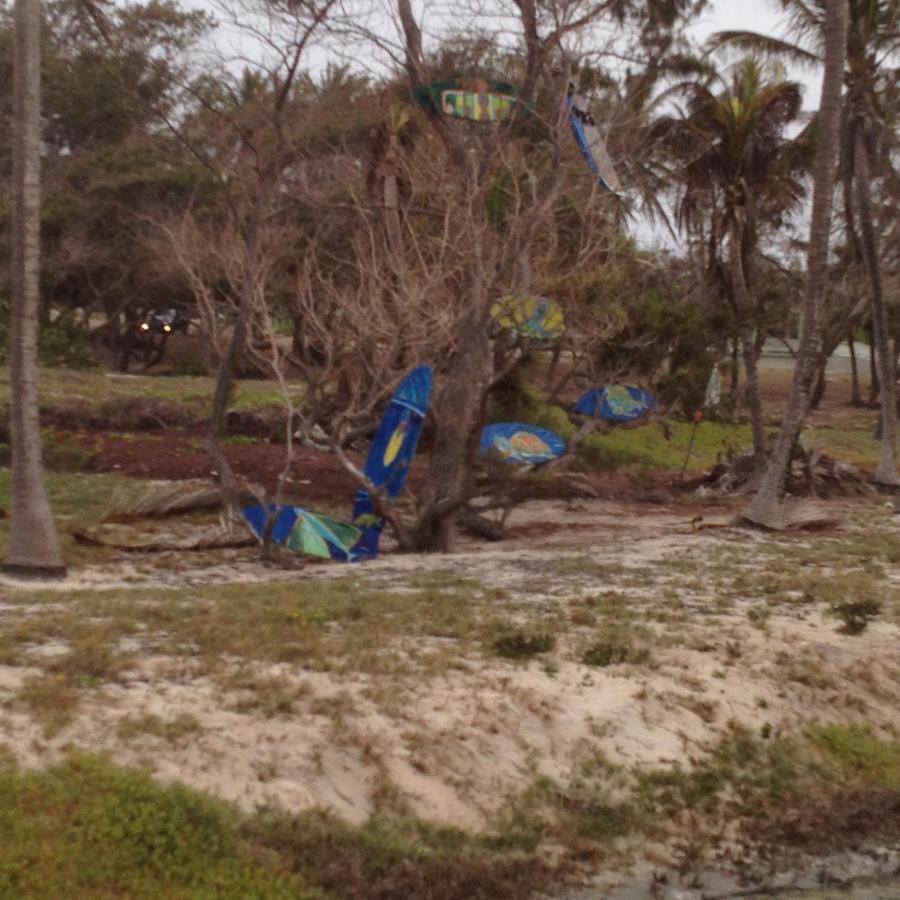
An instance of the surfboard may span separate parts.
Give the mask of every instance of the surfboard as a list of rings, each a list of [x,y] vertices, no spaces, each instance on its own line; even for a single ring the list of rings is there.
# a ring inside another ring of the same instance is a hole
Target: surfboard
[[[647,416],[656,405],[655,399],[649,391],[633,385],[608,385],[591,389],[584,393],[576,405],[575,412],[582,415],[618,422],[633,421]]]
[[[500,122],[509,120],[518,105],[527,111],[527,106],[519,102],[516,89],[508,83],[478,79],[459,79],[432,83],[418,90],[415,96],[420,103],[449,116],[479,122]]]
[[[491,317],[503,328],[514,332],[522,337],[540,340],[556,340],[565,332],[565,324],[563,312],[558,304],[546,297],[528,296],[504,296],[495,301],[490,310]]]
[[[409,373],[399,385],[392,398],[372,442],[364,473],[376,488],[383,488],[390,499],[396,499],[403,487],[420,437],[423,423],[429,405],[433,382],[433,372],[431,366],[420,366]],[[356,493],[351,524],[362,529],[362,536],[355,549],[359,558],[370,558],[377,555],[378,541],[384,522],[375,511],[371,497],[365,489],[359,488]]]
[[[480,454],[487,456],[498,456],[506,463],[537,465],[548,462],[566,453],[566,442],[555,432],[525,423],[495,423],[485,427],[482,431],[480,443]]]
[[[270,535],[271,542],[314,556],[349,562],[376,557],[384,520],[375,511],[371,496],[364,488],[356,491],[353,513],[353,522],[349,523],[298,506],[252,505],[243,509],[242,514],[255,534],[262,540],[270,516],[275,516]],[[403,487],[420,436],[432,389],[433,373],[430,366],[420,366],[410,372],[401,382],[391,399],[372,442],[364,473],[376,489],[382,489],[392,499],[396,499]]]
[[[570,85],[567,101],[571,129],[581,152],[591,171],[605,189],[617,194],[621,189],[621,184],[610,156],[603,136],[594,119],[584,98],[574,92],[574,86]]]

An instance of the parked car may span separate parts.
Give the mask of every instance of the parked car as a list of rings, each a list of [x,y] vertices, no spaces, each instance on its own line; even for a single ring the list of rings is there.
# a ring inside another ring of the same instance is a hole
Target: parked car
[[[144,334],[168,334],[175,332],[187,333],[190,321],[183,309],[176,307],[153,309],[146,314],[139,324],[139,330]]]

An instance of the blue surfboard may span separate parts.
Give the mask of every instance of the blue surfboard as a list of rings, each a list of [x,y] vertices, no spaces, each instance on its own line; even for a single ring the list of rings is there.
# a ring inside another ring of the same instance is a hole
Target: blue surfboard
[[[570,85],[567,102],[570,126],[581,153],[593,175],[607,191],[616,193],[622,188],[602,135],[584,100],[574,93],[574,87]]]
[[[480,451],[482,455],[499,455],[506,463],[539,465],[563,455],[566,451],[565,441],[556,433],[536,426],[522,423],[495,423],[485,427],[482,431],[480,443]]]
[[[371,497],[365,489],[361,488],[356,491],[352,522],[348,524],[297,506],[248,506],[241,511],[251,528],[262,540],[269,516],[277,513],[270,536],[271,541],[312,555],[344,561],[355,561],[376,557],[384,520],[375,511]],[[376,489],[383,489],[391,499],[396,499],[403,487],[421,432],[423,422],[430,400],[433,376],[431,366],[420,366],[406,376],[395,391],[373,439],[364,472]]]
[[[634,385],[608,385],[590,389],[582,395],[575,408],[575,412],[581,415],[617,422],[633,421],[647,416],[656,406],[655,398],[650,392]]]
[[[376,488],[383,488],[390,499],[396,499],[403,487],[419,440],[424,419],[429,405],[433,382],[433,372],[431,366],[420,366],[408,374],[397,388],[372,442],[364,473]],[[376,513],[369,493],[364,488],[358,488],[353,509],[352,524],[362,529],[362,536],[355,549],[359,558],[370,558],[377,555],[378,542],[384,522]]]

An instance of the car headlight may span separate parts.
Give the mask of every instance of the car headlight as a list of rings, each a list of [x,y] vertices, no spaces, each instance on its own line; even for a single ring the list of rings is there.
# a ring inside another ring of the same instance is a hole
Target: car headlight
[[[172,331],[172,326],[168,324],[164,324],[163,327],[163,331],[168,333]]]
[[[140,330],[145,331],[143,332],[149,331],[150,327],[150,325],[146,322],[142,322],[140,325]]]

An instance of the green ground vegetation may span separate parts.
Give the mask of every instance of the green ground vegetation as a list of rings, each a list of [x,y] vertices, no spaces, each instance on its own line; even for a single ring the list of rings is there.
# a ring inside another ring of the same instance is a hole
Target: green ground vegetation
[[[606,434],[589,436],[578,452],[582,463],[589,469],[609,471],[625,467],[649,470],[680,470],[685,461],[693,432],[694,440],[687,466],[688,471],[696,472],[708,469],[722,456],[738,452],[752,443],[750,425],[704,419],[695,430],[693,422],[668,420],[669,436],[659,424],[627,429],[615,429]],[[569,440],[577,429],[560,405],[546,403],[530,385],[518,384],[516,389],[503,393],[490,410],[489,419],[519,421],[552,430]],[[851,429],[807,428],[803,439],[807,445],[820,447],[828,454],[841,461],[873,468],[878,461],[879,443],[872,435],[871,423],[859,417]]]
[[[225,804],[177,785],[160,786],[142,771],[117,768],[97,757],[74,754],[59,766],[45,771],[21,773],[7,768],[0,773],[0,897],[70,897],[191,898],[257,898],[293,900],[314,900],[322,894],[308,888],[272,853],[264,853],[258,844],[251,848],[239,834],[239,815]]]
[[[38,386],[40,404],[44,409],[64,409],[80,403],[95,412],[110,401],[159,399],[180,404],[189,412],[203,416],[208,415],[216,381],[212,376],[158,376],[109,373],[97,370],[78,370],[62,368],[43,368],[40,372]],[[233,409],[247,409],[280,404],[282,399],[274,382],[259,379],[245,379],[236,381],[232,402]],[[8,369],[0,372],[0,407],[9,402],[10,383]],[[304,388],[298,384],[295,388],[294,400],[302,398]]]
[[[46,483],[58,529],[63,555],[70,566],[109,559],[111,553],[103,548],[81,546],[74,538],[74,532],[99,522],[107,511],[115,491],[140,484],[139,480],[108,473],[60,471],[47,471]],[[0,508],[9,509],[13,473],[8,469],[0,468]],[[5,553],[9,526],[9,519],[0,519],[0,554]]]
[[[613,765],[601,757],[586,759],[565,786],[543,777],[499,812],[493,825],[478,835],[428,823],[407,815],[378,812],[361,826],[351,826],[318,809],[296,815],[264,810],[248,817],[218,800],[177,785],[159,785],[141,770],[118,768],[102,757],[74,753],[56,767],[23,773],[0,762],[0,896],[69,897],[273,898],[355,900],[392,896],[450,898],[522,898],[551,884],[559,886],[574,863],[626,860],[628,849],[648,839],[665,840],[689,812],[696,844],[712,838],[723,820],[740,820],[756,836],[789,816],[838,815],[833,805],[849,791],[874,790],[900,801],[900,746],[856,726],[813,725],[793,736],[759,735],[734,725],[708,757],[691,766],[639,771]],[[550,866],[545,848],[565,845],[568,856]],[[874,816],[854,826],[875,835],[883,824]]]
[[[77,406],[97,412],[133,401],[158,401],[177,405],[185,415],[194,418],[208,416],[215,380],[207,376],[145,376],[51,368],[40,371],[39,391],[42,408],[64,410]],[[670,440],[658,425],[617,431],[588,438],[580,453],[584,465],[592,469],[613,470],[624,466],[650,470],[679,470],[685,460],[693,423],[672,420]],[[808,429],[804,440],[842,461],[869,467],[877,463],[879,447],[867,420],[861,418],[849,428],[820,427]],[[713,465],[720,455],[746,447],[751,442],[748,425],[704,420],[697,429],[688,471],[700,471]],[[529,387],[491,409],[490,418],[521,421],[549,428],[568,438],[576,431],[561,407],[546,403]],[[277,406],[283,402],[273,382],[252,379],[237,381],[231,407],[246,410]],[[60,468],[85,468],[84,461],[72,460],[65,466],[65,448],[51,447],[51,468],[54,455],[61,457]],[[0,373],[0,405],[8,402],[9,386],[8,373]],[[302,399],[303,385],[295,386],[293,401]],[[54,446],[54,434],[48,435],[49,443]],[[66,444],[58,435],[55,444]]]

